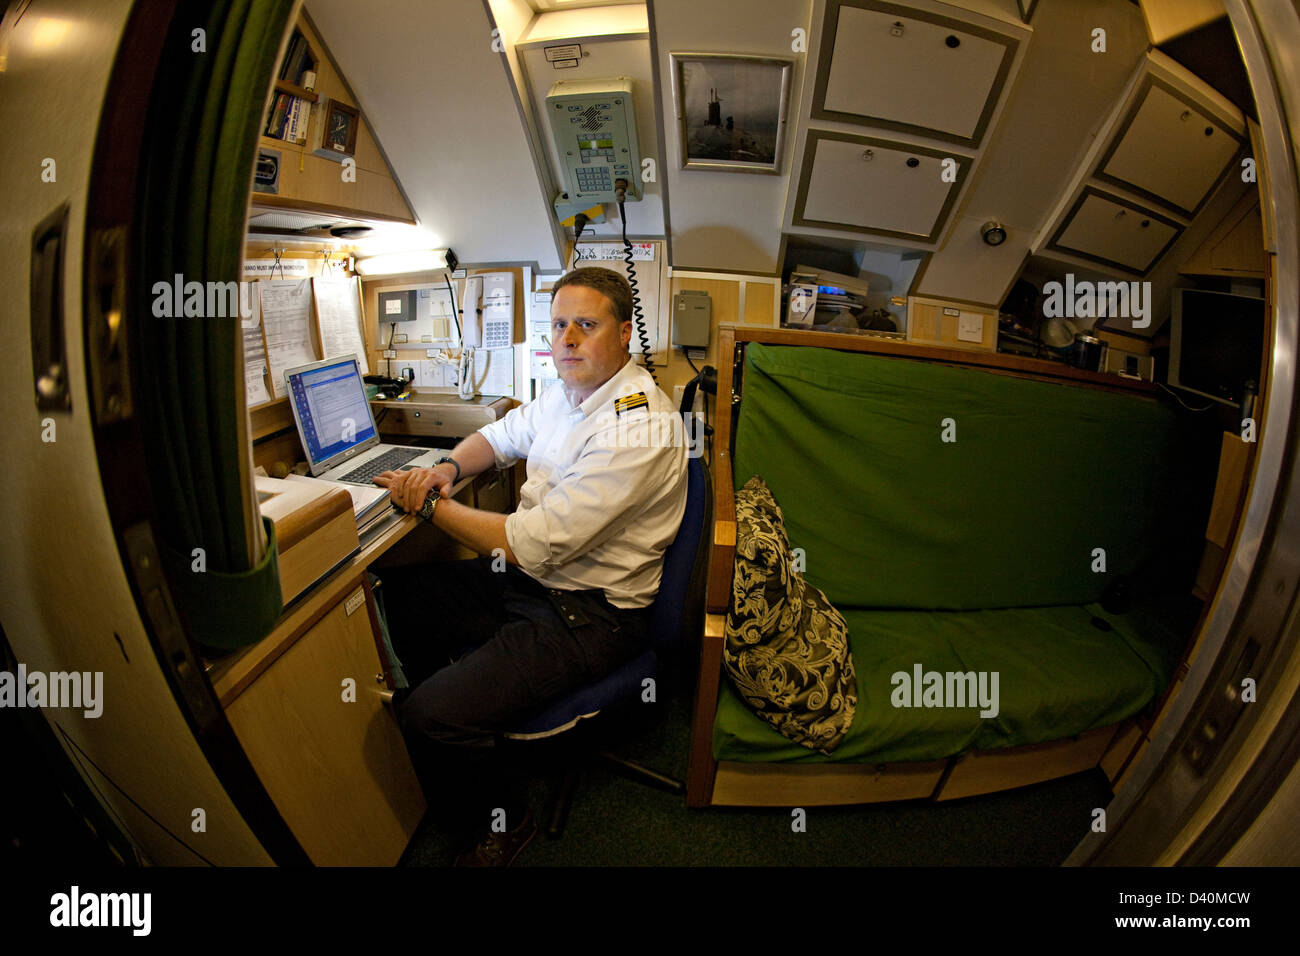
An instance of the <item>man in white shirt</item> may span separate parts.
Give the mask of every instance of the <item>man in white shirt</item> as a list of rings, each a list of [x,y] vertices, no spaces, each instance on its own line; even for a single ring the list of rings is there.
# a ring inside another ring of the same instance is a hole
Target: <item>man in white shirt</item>
[[[397,507],[419,514],[485,559],[384,571],[388,629],[414,689],[401,703],[402,728],[431,804],[461,783],[480,783],[479,792],[463,794],[462,808],[488,836],[456,859],[466,865],[508,865],[535,832],[520,775],[499,759],[498,734],[550,701],[609,673],[647,648],[648,609],[657,594],[665,550],[675,536],[686,505],[686,451],[682,421],[670,401],[627,353],[633,325],[631,291],[624,277],[607,269],[587,268],[570,271],[555,284],[551,306],[553,355],[562,383],[464,440],[436,467],[379,475]],[[528,460],[519,509],[509,516],[470,508],[447,497],[457,479]],[[505,810],[506,832],[489,831],[494,810]]]

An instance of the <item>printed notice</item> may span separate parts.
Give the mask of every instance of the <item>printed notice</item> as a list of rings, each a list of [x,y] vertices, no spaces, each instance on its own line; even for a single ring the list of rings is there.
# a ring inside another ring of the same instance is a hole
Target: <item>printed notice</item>
[[[473,356],[474,365],[473,376],[474,389],[477,394],[492,396],[514,396],[514,348],[494,349],[496,350],[476,349]]]
[[[608,261],[617,260],[621,261],[626,259],[624,246],[620,243],[577,243],[577,261]],[[655,257],[655,247],[653,242],[632,242],[633,261],[653,261]]]
[[[311,279],[299,280],[259,280],[258,285],[268,359],[274,396],[279,399],[288,393],[284,375],[287,369],[316,361],[310,327],[311,305]]]
[[[266,387],[267,357],[262,335],[261,323],[258,314],[254,314],[248,318],[242,320],[242,334],[244,365],[244,376],[246,388],[246,402],[249,407],[269,401],[271,396]]]
[[[244,275],[245,279],[268,278],[308,277],[310,262],[306,259],[282,259],[244,259]]]
[[[313,292],[316,304],[323,355],[324,359],[354,355],[358,358],[363,375],[370,372],[361,329],[361,318],[359,288],[359,279],[324,279],[318,278],[313,280]]]

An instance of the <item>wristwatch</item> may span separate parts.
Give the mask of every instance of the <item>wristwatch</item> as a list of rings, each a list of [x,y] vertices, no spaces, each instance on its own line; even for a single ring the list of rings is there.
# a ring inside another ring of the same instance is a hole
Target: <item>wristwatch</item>
[[[459,465],[451,456],[443,456],[436,461],[434,467],[443,463],[452,463],[456,470],[456,474],[453,480],[453,484],[459,480],[461,470]]]
[[[439,493],[435,490],[430,490],[418,513],[419,517],[428,522],[432,522],[435,509],[440,497]]]

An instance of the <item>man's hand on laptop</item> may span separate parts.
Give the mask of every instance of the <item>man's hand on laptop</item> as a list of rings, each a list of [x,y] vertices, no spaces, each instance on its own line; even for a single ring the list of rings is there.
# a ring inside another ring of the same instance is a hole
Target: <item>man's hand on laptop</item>
[[[430,491],[435,491],[443,498],[449,497],[453,481],[450,467],[440,466],[432,468],[419,467],[395,472],[386,471],[372,478],[375,483],[389,490],[391,500],[396,507],[409,513],[418,513]]]

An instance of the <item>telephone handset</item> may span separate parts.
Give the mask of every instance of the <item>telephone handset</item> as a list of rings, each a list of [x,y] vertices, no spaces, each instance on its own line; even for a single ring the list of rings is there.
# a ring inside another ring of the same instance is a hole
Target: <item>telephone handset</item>
[[[482,347],[482,297],[483,277],[475,275],[467,278],[463,298],[461,343],[462,347]]]
[[[509,347],[512,343],[514,321],[513,292],[514,277],[511,272],[477,274],[467,278],[462,309],[462,347],[495,349]]]

